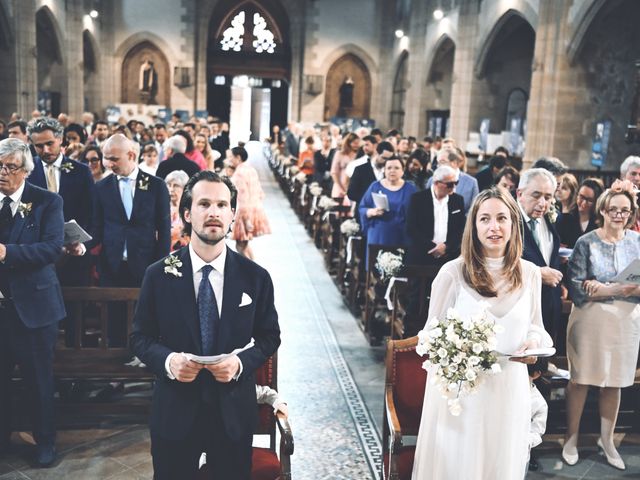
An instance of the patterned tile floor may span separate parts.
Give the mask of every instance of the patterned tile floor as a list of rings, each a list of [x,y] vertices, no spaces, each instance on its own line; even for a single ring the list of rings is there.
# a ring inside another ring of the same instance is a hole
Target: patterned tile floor
[[[259,168],[266,195],[265,203],[274,234],[256,240],[253,245],[257,260],[271,272],[275,283],[276,301],[283,332],[283,341],[279,354],[279,390],[288,401],[296,445],[292,461],[293,479],[328,479],[363,480],[379,478],[380,424],[382,419],[384,371],[382,347],[369,347],[326,271],[321,257],[295,216],[264,165]],[[63,430],[59,432],[58,447],[62,457],[54,469],[36,470],[26,461],[30,436],[24,433],[14,434],[16,452],[7,458],[0,458],[0,480],[17,479],[113,480],[150,479],[152,474],[147,427],[143,424],[122,425],[112,421],[100,423],[99,428]],[[560,448],[556,438],[547,440],[539,456],[541,471],[527,475],[529,480],[554,479],[589,479],[640,478],[640,437],[625,438],[621,451],[628,467],[627,472],[618,472],[608,466],[593,447],[596,439],[584,438],[583,460],[573,468],[558,462]]]

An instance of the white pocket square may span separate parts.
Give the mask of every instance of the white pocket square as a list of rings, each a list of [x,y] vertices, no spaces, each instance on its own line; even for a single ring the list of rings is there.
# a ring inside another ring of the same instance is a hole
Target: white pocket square
[[[458,209],[452,212],[450,213],[453,214],[460,213],[461,211],[462,210]]]
[[[239,306],[239,307],[243,307],[251,304],[252,303],[252,299],[251,298],[248,294],[243,292],[241,302]]]

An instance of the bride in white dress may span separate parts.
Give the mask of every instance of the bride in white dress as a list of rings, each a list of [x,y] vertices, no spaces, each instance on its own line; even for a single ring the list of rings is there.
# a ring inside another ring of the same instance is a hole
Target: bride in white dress
[[[501,189],[493,188],[479,194],[468,215],[462,245],[462,256],[444,265],[433,282],[428,319],[444,318],[448,308],[454,307],[463,318],[481,312],[480,302],[489,303],[487,314],[505,330],[497,336],[497,351],[507,353],[524,351],[529,348],[552,346],[552,340],[544,329],[541,314],[541,275],[538,267],[522,258],[522,240],[519,208],[511,196]],[[427,380],[421,423],[417,441],[412,480],[519,480],[524,478],[528,452],[528,439],[531,415],[529,380],[525,363],[535,363],[535,356],[509,360],[503,356],[499,362],[503,372],[488,376],[475,391],[461,399],[462,412],[459,416],[452,415],[437,385]]]

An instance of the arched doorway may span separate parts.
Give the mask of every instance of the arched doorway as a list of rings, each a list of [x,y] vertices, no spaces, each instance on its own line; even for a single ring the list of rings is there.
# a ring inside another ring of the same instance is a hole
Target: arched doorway
[[[132,47],[124,57],[122,68],[121,99],[122,103],[135,103],[163,105],[170,109],[171,80],[169,63],[166,57],[156,45],[150,41],[145,40]]]
[[[285,126],[287,121],[291,60],[288,15],[278,0],[266,0],[259,2],[252,0],[239,2],[232,0],[220,0],[211,17],[207,50],[207,107],[209,114],[231,123],[232,127],[230,134],[232,144],[237,140],[261,139],[269,135],[272,125]]]
[[[453,69],[455,54],[455,43],[447,36],[443,36],[437,44],[433,59],[427,74],[427,78],[426,87],[423,92],[422,95],[425,102],[427,131],[429,135],[445,137],[448,133],[448,125],[450,114],[451,97],[453,78]]]
[[[12,46],[12,36],[8,19],[4,10],[4,6],[0,3],[0,69],[3,73],[3,77],[6,78],[6,87],[0,90],[0,117],[4,118],[8,118],[11,113],[17,109],[17,81],[15,73],[16,69],[15,55]]]
[[[64,68],[64,60],[61,47],[61,43],[55,19],[48,7],[41,7],[36,14],[36,41],[37,59],[38,109],[45,112],[49,112],[55,117],[62,111],[63,105],[62,94],[66,80]]]
[[[398,63],[394,80],[392,94],[392,99],[389,128],[402,130],[404,124],[405,108],[406,92],[408,88],[408,52],[404,51],[402,54]]]
[[[328,120],[332,117],[369,118],[370,112],[371,88],[371,79],[369,71],[363,61],[356,55],[349,53],[336,60],[331,66],[326,77],[324,120]]]
[[[535,31],[529,22],[517,11],[509,10],[500,18],[480,51],[480,60],[476,67],[476,73],[479,79],[473,92],[470,113],[470,124],[473,130],[479,128],[482,119],[490,119],[490,133],[498,133],[512,128],[514,119],[519,127],[519,133],[522,134],[526,118],[526,103],[530,94],[533,55],[535,44]],[[517,98],[521,100],[517,109],[510,112],[510,105],[515,107]],[[518,92],[519,97],[514,99],[514,92]],[[516,117],[514,111],[523,117]]]
[[[100,87],[99,83],[100,77],[98,74],[99,68],[99,63],[97,50],[93,36],[87,29],[83,33],[83,72],[84,96],[83,109],[86,111],[95,111],[101,106]]]

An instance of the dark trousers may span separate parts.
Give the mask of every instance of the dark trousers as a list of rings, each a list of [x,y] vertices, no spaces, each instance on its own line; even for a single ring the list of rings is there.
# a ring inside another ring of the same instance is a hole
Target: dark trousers
[[[53,361],[54,349],[58,332],[58,322],[44,327],[32,329],[26,327],[19,318],[13,305],[4,303],[0,310],[0,444],[8,442],[11,432],[11,375],[15,365],[18,364],[26,389],[26,398],[19,400],[27,402],[32,422],[34,439],[39,446],[52,446],[55,442],[54,393]]]
[[[109,304],[109,319],[107,339],[110,347],[126,347],[128,340],[127,336],[126,313],[126,303]],[[141,284],[141,280],[137,279],[131,271],[128,262],[122,261],[119,265],[117,272],[112,272],[107,268],[103,268],[100,273],[100,286],[105,287],[134,288],[140,288]]]
[[[80,257],[66,256],[62,256],[56,266],[56,272],[59,280],[62,287],[86,287],[90,285],[90,277],[91,259],[89,254]],[[69,304],[65,302],[65,308],[68,316],[62,321],[65,333],[65,343],[67,347],[72,347],[75,343],[75,325],[78,320],[76,317],[76,310]]]
[[[207,453],[206,470],[208,479],[223,480],[249,480],[251,476],[252,442],[252,432],[238,441],[232,441],[226,434],[218,406],[202,403],[192,429],[184,440],[167,440],[151,431],[151,451],[153,459],[154,475],[154,480],[196,479],[198,474],[198,462],[202,452]]]

